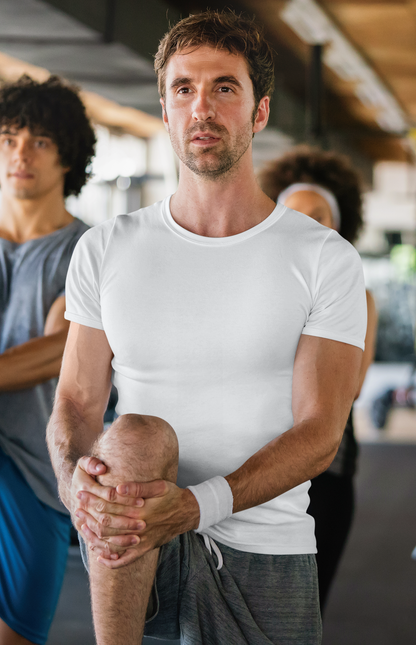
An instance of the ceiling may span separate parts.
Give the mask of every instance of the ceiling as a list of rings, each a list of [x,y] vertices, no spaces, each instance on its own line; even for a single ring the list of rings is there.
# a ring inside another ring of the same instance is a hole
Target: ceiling
[[[374,69],[390,88],[403,107],[412,122],[416,125],[416,0],[322,0],[321,4],[340,26],[349,39],[366,57]]]
[[[95,122],[142,137],[150,136],[164,127],[159,118],[158,98],[152,65],[120,43],[103,44],[101,34],[64,13],[39,0],[0,0],[0,79],[12,82],[25,72],[41,82],[51,73],[60,75],[78,84],[83,89],[82,96],[88,112]]]

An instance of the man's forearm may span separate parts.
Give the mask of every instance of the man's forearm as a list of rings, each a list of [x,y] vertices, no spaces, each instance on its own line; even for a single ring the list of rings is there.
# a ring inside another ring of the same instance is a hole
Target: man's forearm
[[[58,396],[47,429],[47,442],[52,464],[58,481],[59,494],[65,506],[71,511],[71,492],[72,476],[78,460],[89,452],[95,440],[102,430],[102,421],[88,422],[79,411],[73,401]]]
[[[326,423],[319,419],[309,419],[295,425],[289,430],[267,444],[251,457],[238,469],[225,477],[233,493],[233,513],[260,505],[315,477],[328,468],[334,457],[342,436],[342,422]],[[181,531],[189,529],[189,519],[196,521],[197,515],[191,516],[192,506],[192,496],[182,499],[181,505],[177,511]],[[201,510],[201,517],[205,517],[208,509]],[[222,495],[221,491],[217,490],[217,497]],[[225,509],[218,508],[219,515]],[[338,425],[338,431],[333,429]]]
[[[334,432],[330,425],[323,424],[322,420],[312,419],[300,423],[270,442],[251,457],[237,470],[225,477],[232,489],[234,501],[233,512],[241,511],[264,503],[303,483],[323,472],[332,462],[342,436],[342,431]]]
[[[274,439],[251,457],[235,472],[226,477],[234,496],[234,513],[266,502],[316,476],[328,468],[334,458],[342,437],[357,387],[359,371],[362,359],[362,351],[359,347],[318,337],[304,335],[300,338],[295,359],[292,383],[292,409],[294,420],[294,426]]]
[[[54,334],[32,339],[20,345],[7,349],[0,357],[0,391],[10,391],[33,387],[43,382],[59,375],[64,347],[68,331],[63,330]]]

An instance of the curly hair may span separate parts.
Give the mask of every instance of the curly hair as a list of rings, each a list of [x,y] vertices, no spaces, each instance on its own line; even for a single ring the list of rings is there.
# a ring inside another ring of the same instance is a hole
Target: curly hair
[[[184,18],[173,26],[162,39],[155,57],[154,67],[158,78],[158,87],[160,96],[165,98],[165,79],[167,64],[170,58],[177,52],[189,47],[197,48],[206,45],[227,51],[233,54],[242,54],[247,62],[252,83],[255,102],[255,112],[261,99],[266,96],[271,97],[274,87],[274,63],[272,49],[263,36],[262,30],[253,20],[241,17],[231,10],[223,11],[208,10],[201,13]]]
[[[0,127],[11,126],[21,129],[26,127],[33,133],[50,137],[57,146],[62,167],[70,167],[64,178],[64,196],[78,195],[92,173],[89,167],[93,156],[96,139],[95,134],[86,114],[85,108],[78,94],[78,88],[68,84],[57,76],[50,76],[46,81],[41,83],[34,80],[27,75],[23,75],[16,82],[4,84],[0,89]]]
[[[348,157],[335,152],[328,152],[302,145],[294,148],[279,158],[267,164],[258,174],[258,180],[262,189],[273,201],[277,201],[279,194],[291,184],[301,182],[318,184],[331,191],[337,199],[341,217],[340,235],[351,243],[355,241],[363,225],[362,214],[361,183],[360,176],[354,169]]]

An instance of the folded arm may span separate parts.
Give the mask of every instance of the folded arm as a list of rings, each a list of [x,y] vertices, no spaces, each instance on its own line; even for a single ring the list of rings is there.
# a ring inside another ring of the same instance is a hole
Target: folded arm
[[[33,387],[43,382],[59,375],[64,348],[69,327],[69,323],[64,319],[65,303],[65,297],[61,296],[53,304],[48,314],[45,325],[44,336],[32,339],[26,342],[8,349],[0,356],[0,391],[10,391]]]

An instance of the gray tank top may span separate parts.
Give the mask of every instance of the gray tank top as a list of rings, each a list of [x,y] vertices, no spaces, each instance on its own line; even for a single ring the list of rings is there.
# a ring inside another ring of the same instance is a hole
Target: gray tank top
[[[71,256],[77,241],[88,228],[81,220],[75,219],[69,225],[43,237],[19,244],[0,238],[0,353],[11,347],[43,335],[46,318],[54,301],[65,293],[65,280]],[[58,497],[56,481],[47,451],[45,430],[52,408],[57,379],[53,378],[32,388],[9,392],[0,392],[0,448],[11,457],[40,500],[59,511],[66,512]]]

